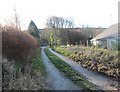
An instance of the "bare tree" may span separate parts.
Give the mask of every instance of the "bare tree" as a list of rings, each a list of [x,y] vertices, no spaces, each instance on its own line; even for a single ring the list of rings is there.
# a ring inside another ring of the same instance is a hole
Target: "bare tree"
[[[74,23],[72,18],[71,17],[67,19],[61,17],[51,16],[53,17],[49,17],[46,22],[46,27],[49,28],[60,28],[58,29],[63,28],[73,28],[74,27]]]
[[[60,43],[67,44],[68,40],[68,32],[70,28],[73,28],[74,24],[74,23],[72,19],[72,18],[67,19],[65,18],[53,16],[51,17],[49,17],[46,22],[46,27],[52,30],[54,38],[55,44],[59,43],[58,42],[58,39]]]
[[[3,19],[5,23],[6,26],[4,26],[4,28],[8,28],[9,27],[5,27],[8,25],[11,27],[15,28],[20,31],[21,29],[20,22],[20,18],[17,12],[16,11],[16,7],[14,7],[13,11],[14,9],[14,16],[13,16],[8,19]]]
[[[15,27],[20,30],[21,30],[20,23],[19,15],[17,13],[16,7],[14,7],[14,17]]]

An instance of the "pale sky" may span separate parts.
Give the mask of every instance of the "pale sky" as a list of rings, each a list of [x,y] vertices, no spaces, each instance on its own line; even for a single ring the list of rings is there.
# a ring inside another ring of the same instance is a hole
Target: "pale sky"
[[[76,26],[77,27],[81,27],[81,25],[88,25],[92,27],[108,27],[112,25],[113,24],[118,22],[118,3],[120,0],[0,0],[0,24],[4,24],[6,19],[8,21],[12,21],[12,20],[14,16],[14,7],[16,7],[17,11],[17,12],[19,15],[21,23],[21,25],[23,28],[27,28],[31,20],[33,20],[39,29],[40,28],[44,28],[45,26],[46,19],[51,16],[55,16],[67,18],[72,17]]]

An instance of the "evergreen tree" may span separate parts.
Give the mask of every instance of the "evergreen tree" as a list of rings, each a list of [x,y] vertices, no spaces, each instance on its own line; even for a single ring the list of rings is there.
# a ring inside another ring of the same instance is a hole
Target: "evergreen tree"
[[[37,27],[33,21],[31,19],[31,21],[28,27],[28,30],[31,35],[36,38],[40,38],[39,32]]]

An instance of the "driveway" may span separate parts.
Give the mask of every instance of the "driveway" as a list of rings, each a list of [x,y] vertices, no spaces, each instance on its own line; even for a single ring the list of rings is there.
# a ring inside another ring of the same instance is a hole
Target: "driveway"
[[[71,59],[60,54],[59,54],[51,49],[50,47],[49,49],[50,51],[59,57],[72,67],[74,69],[79,72],[79,73],[83,75],[91,82],[96,85],[97,85],[98,89],[107,90],[117,90],[117,88],[116,88],[118,86],[118,82],[116,81],[111,80],[111,79],[106,77],[106,76],[99,75],[98,73],[91,71],[85,68],[84,68],[75,62]],[[113,86],[111,85],[115,85]],[[115,88],[114,86],[115,86],[116,86]]]
[[[42,58],[43,62],[45,65],[47,71],[48,83],[50,87],[54,90],[81,90],[81,88],[79,87],[71,81],[62,75],[62,74],[53,64],[49,59],[44,52],[44,48],[46,47],[42,47]]]

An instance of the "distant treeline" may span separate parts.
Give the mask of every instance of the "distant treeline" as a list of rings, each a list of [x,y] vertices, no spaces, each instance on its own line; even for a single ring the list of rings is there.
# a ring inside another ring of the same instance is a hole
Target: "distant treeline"
[[[57,28],[59,29],[55,28],[51,28],[39,29],[41,37],[41,44],[43,45],[47,45],[49,44],[50,36],[51,32],[53,34],[53,38],[54,38],[53,44],[58,45],[68,45],[66,44],[73,45],[87,45],[87,40],[89,45],[90,45],[90,40],[94,37],[106,29],[104,28],[91,28],[87,27],[89,28]]]
[[[41,40],[41,44],[44,45],[52,44],[53,45],[68,45],[66,44],[73,45],[79,44],[83,45],[87,45],[90,44],[90,39],[92,38],[104,30],[106,28],[99,28],[101,27],[97,28],[86,27],[80,28],[74,28],[74,24],[75,26],[73,19],[71,18],[67,18],[52,16],[53,17],[49,17],[46,21],[46,28],[45,28],[41,30],[40,28],[39,32],[40,30]],[[52,38],[49,36],[52,35]]]

